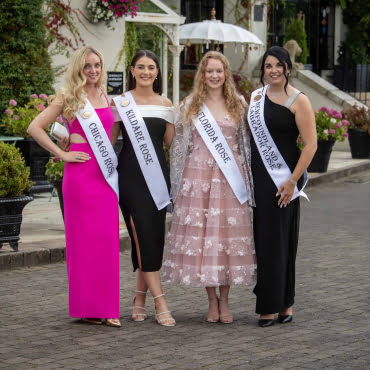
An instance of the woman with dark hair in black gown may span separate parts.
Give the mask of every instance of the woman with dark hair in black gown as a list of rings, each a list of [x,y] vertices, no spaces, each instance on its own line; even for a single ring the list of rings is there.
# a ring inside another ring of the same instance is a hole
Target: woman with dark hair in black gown
[[[159,271],[162,265],[165,232],[166,206],[159,211],[149,189],[151,185],[146,182],[128,134],[123,123],[118,121],[112,130],[111,136],[116,139],[121,129],[123,140],[123,145],[118,160],[119,186],[120,198],[119,202],[132,243],[132,259],[134,271],[139,268],[132,317],[133,321],[144,321],[147,317],[144,306],[147,290],[153,295],[155,301],[156,317],[158,323],[165,326],[174,326],[175,322],[168,308],[162,289]],[[170,100],[162,96],[162,83],[158,59],[150,50],[138,50],[131,63],[129,79],[129,90],[145,123],[169,191],[170,184],[168,167],[166,161],[163,144],[170,146],[174,137],[173,114],[173,108]]]
[[[257,296],[256,313],[260,314],[259,324],[262,328],[274,324],[275,314],[278,313],[278,322],[285,323],[292,321],[292,307],[294,303],[295,285],[295,262],[297,250],[299,226],[299,215],[300,211],[299,196],[294,196],[303,186],[303,175],[314,155],[317,143],[314,114],[309,99],[288,83],[288,76],[292,67],[288,52],[281,47],[275,46],[267,50],[263,57],[261,69],[261,81],[264,86],[264,78],[269,84],[261,89],[257,89],[251,100],[265,102],[259,106],[261,116],[277,148],[289,169],[289,175],[280,181],[280,186],[277,186],[269,172],[256,144],[256,139],[252,140],[251,155],[252,170],[254,185],[256,207],[254,211],[254,234],[257,259],[257,282],[254,292]],[[297,138],[300,133],[304,144],[302,153],[297,146]],[[250,107],[248,120],[253,133],[251,121],[255,118]]]

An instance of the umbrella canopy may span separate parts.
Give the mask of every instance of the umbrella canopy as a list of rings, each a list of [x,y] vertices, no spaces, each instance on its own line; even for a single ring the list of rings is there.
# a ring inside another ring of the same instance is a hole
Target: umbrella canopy
[[[263,45],[263,43],[257,36],[243,28],[214,19],[212,20],[207,20],[200,22],[186,24],[179,26],[179,34],[180,42],[183,43],[189,42],[195,44],[205,44],[209,42],[213,42],[221,44],[228,43],[250,43],[259,45]]]

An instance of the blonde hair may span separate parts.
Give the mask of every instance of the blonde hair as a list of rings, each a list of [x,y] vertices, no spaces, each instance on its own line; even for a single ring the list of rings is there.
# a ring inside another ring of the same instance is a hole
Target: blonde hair
[[[191,102],[185,114],[186,120],[188,122],[195,118],[200,112],[202,105],[206,98],[207,92],[207,86],[205,80],[205,74],[209,59],[215,59],[220,61],[223,65],[225,77],[225,81],[223,87],[223,93],[225,100],[226,109],[231,116],[236,122],[241,122],[246,112],[246,107],[236,89],[228,60],[222,53],[215,51],[208,51],[203,57],[200,62],[196,73],[192,92],[188,97],[184,99],[184,104],[189,98]]]
[[[59,91],[58,95],[63,103],[63,116],[69,121],[75,120],[76,112],[84,107],[85,103],[81,95],[86,93],[84,90],[86,83],[86,78],[83,72],[87,56],[92,53],[97,55],[99,57],[101,66],[101,74],[95,86],[103,90],[103,85],[105,81],[104,62],[102,54],[94,48],[90,46],[85,46],[75,52],[72,57],[67,68],[64,87]]]

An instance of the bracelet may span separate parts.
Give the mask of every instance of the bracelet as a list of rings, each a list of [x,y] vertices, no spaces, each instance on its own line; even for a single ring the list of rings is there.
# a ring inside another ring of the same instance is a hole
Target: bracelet
[[[294,185],[298,184],[297,183],[297,182],[290,178],[288,181],[289,182]]]

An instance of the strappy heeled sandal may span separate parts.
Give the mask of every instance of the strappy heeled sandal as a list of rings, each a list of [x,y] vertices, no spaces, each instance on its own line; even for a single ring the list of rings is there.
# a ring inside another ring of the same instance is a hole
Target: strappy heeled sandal
[[[96,325],[101,325],[103,323],[101,319],[97,318],[81,318],[81,320],[82,322],[91,324]]]
[[[230,315],[220,315],[220,322],[224,324],[229,324],[233,323],[233,318],[232,314],[228,314]],[[220,297],[219,300],[219,302],[226,302],[229,300],[226,298]]]
[[[112,327],[121,327],[121,324],[119,319],[106,319],[105,322],[106,325]]]
[[[219,313],[218,312],[218,316],[209,317],[211,316],[207,315],[206,319],[206,322],[212,323],[216,323],[221,320],[220,319]],[[208,297],[209,302],[215,300],[217,301],[217,307],[219,307],[219,299],[216,295],[216,297],[211,299],[209,298]]]
[[[173,318],[170,311],[163,311],[165,312],[156,313],[155,316],[157,323],[160,325],[168,327],[174,327],[176,324],[175,320]],[[165,318],[161,319],[160,316],[166,314],[170,314],[171,316],[170,318]],[[154,301],[159,298],[163,296],[165,296],[165,294],[162,294],[152,298]],[[157,308],[156,306],[155,308]]]
[[[143,313],[132,313],[132,317],[131,317],[133,321],[138,322],[144,321],[147,317],[146,311],[145,307],[135,305],[136,296],[135,295],[133,302],[133,310],[135,309],[139,309],[145,312]],[[134,293],[140,293],[146,295],[147,292],[141,291],[137,291]]]

